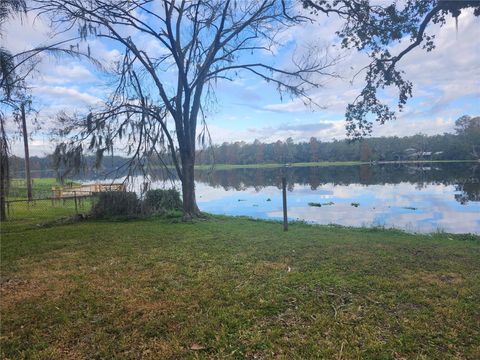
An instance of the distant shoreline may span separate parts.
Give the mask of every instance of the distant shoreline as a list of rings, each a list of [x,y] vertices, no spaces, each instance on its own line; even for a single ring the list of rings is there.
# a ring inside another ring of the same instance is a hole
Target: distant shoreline
[[[476,163],[480,162],[479,160],[405,160],[403,161],[375,161],[371,162],[353,161],[338,161],[330,162],[326,161],[318,162],[306,162],[283,164],[274,163],[262,164],[223,164],[207,165],[203,164],[199,165],[195,165],[195,169],[200,170],[208,170],[213,168],[215,170],[225,170],[249,168],[270,168],[293,167],[318,167],[341,166],[368,165],[397,164],[410,164],[443,163]]]
[[[375,161],[371,162],[351,161],[333,161],[309,162],[289,163],[288,165],[277,163],[253,164],[219,164],[209,165],[203,164],[195,165],[195,170],[209,170],[213,168],[215,170],[251,169],[268,169],[288,167],[328,167],[347,166],[370,165],[395,164],[417,164],[462,163],[480,163],[480,160],[405,160],[403,161]],[[51,172],[55,171],[51,169],[35,169],[31,170],[32,174],[51,171]],[[19,169],[12,178],[23,177],[24,169]],[[174,169],[174,165],[168,165],[168,169]],[[152,167],[152,169],[157,169],[161,167]]]

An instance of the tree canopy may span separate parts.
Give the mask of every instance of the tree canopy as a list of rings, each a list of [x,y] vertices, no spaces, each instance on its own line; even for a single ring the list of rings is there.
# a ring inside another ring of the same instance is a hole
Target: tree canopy
[[[382,2],[367,0],[301,0],[305,8],[310,10],[313,15],[335,15],[343,19],[343,25],[337,32],[343,48],[354,49],[368,53],[370,63],[356,74],[365,73],[365,80],[363,88],[358,96],[346,109],[347,133],[350,137],[358,138],[371,133],[374,119],[382,124],[387,121],[395,119],[396,114],[386,102],[381,99],[380,92],[387,87],[395,87],[398,91],[398,110],[402,110],[407,101],[412,95],[413,84],[398,67],[399,62],[414,49],[421,46],[425,51],[429,52],[435,48],[435,36],[427,31],[430,24],[445,25],[447,17],[452,16],[457,19],[461,12],[472,8],[474,16],[480,16],[480,1],[416,0]],[[396,44],[402,49],[397,51],[394,48]],[[409,44],[403,46],[404,41]]]
[[[304,17],[295,15],[286,2],[276,0],[250,1],[210,0],[183,1],[165,0],[159,2],[145,1],[124,1],[36,0],[37,10],[50,15],[54,26],[60,31],[77,26],[83,39],[94,37],[113,42],[123,49],[123,56],[115,70],[117,77],[115,88],[104,109],[98,110],[66,127],[69,131],[79,126],[82,130],[74,134],[68,131],[77,152],[85,149],[81,140],[89,140],[89,148],[101,155],[122,143],[136,168],[145,166],[145,160],[156,152],[169,151],[182,186],[185,213],[191,217],[199,213],[195,200],[193,171],[196,145],[208,143],[208,130],[205,111],[207,104],[214,98],[216,82],[235,79],[241,72],[246,72],[275,85],[280,93],[302,98],[306,102],[310,102],[309,89],[321,86],[317,76],[335,76],[332,67],[337,61],[315,47],[295,57],[289,67],[278,67],[266,61],[252,60],[251,55],[262,52],[273,53],[281,31],[305,21]],[[142,47],[140,42],[149,43],[149,48]],[[76,151],[64,147],[62,152]]]

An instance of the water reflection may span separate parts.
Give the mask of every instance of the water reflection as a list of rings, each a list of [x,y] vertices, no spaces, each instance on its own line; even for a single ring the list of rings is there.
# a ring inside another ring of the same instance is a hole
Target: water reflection
[[[393,164],[389,165],[324,167],[303,167],[201,171],[196,172],[197,201],[201,210],[212,213],[230,215],[244,215],[257,218],[274,219],[282,219],[281,178],[285,176],[288,182],[288,207],[290,219],[322,224],[338,224],[346,226],[380,226],[400,228],[410,231],[421,232],[445,231],[455,233],[480,233],[480,163],[451,163],[447,164],[416,165],[412,164],[406,165]],[[163,170],[150,175],[157,179],[151,184],[151,188],[162,187],[169,188],[174,184],[180,188],[177,180],[169,178]],[[142,187],[143,178],[135,178],[132,186],[137,192]],[[309,203],[325,204],[320,207],[311,207]],[[358,208],[351,205],[358,202]]]
[[[455,185],[455,199],[463,204],[472,201],[480,201],[480,165],[476,163],[452,163],[450,164],[437,164],[433,166],[417,165],[380,165],[374,166],[368,165],[328,167],[301,167],[258,169],[242,169],[207,171],[197,171],[196,175],[197,181],[216,188],[221,187],[225,190],[244,190],[250,187],[259,192],[265,187],[270,186],[281,188],[281,177],[286,176],[288,180],[289,191],[293,191],[297,185],[308,185],[312,191],[326,184],[343,185],[360,184],[364,185],[395,184],[406,182],[416,185],[416,189],[420,190],[425,187],[432,184],[441,185]]]
[[[277,169],[240,169],[197,172],[197,190],[199,206],[202,210],[213,213],[232,215],[245,215],[260,218],[280,219],[282,215],[280,191],[282,175],[288,178],[289,218],[322,224],[338,224],[348,226],[377,226],[394,227],[419,232],[444,231],[458,233],[480,233],[480,193],[479,168],[478,164],[455,163],[430,166],[401,165],[328,167],[285,168]],[[310,202],[323,204],[334,203],[318,207],[308,206]],[[360,203],[357,208],[352,203]]]

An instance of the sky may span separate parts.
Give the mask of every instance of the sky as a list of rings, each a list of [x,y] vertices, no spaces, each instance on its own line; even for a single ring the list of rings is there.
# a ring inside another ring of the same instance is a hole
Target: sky
[[[216,103],[209,108],[208,124],[213,143],[236,141],[252,142],[257,139],[266,143],[291,138],[295,141],[304,141],[313,136],[324,142],[345,138],[345,108],[358,94],[363,84],[363,76],[358,76],[352,81],[353,76],[366,61],[366,55],[355,51],[339,50],[335,31],[341,27],[341,20],[333,17],[319,17],[314,24],[304,24],[291,28],[280,34],[281,43],[272,55],[263,53],[254,55],[255,60],[264,61],[281,67],[291,58],[293,49],[301,49],[314,45],[333,53],[341,52],[343,59],[334,69],[342,78],[321,78],[323,86],[310,94],[322,108],[306,107],[300,99],[281,98],[274,86],[248,74],[242,74],[232,82],[222,80],[216,84]],[[458,32],[452,17],[442,29],[435,25],[428,26],[428,33],[436,35],[436,49],[428,53],[418,47],[401,60],[398,66],[414,84],[414,95],[396,121],[382,125],[374,125],[373,136],[403,136],[421,133],[430,135],[453,131],[455,119],[463,115],[480,115],[480,19],[470,12],[463,12],[458,21]],[[28,81],[42,125],[42,130],[31,135],[30,154],[40,156],[52,151],[54,145],[49,134],[55,127],[54,117],[59,111],[80,112],[102,101],[108,95],[107,76],[87,62],[77,59],[44,56],[36,71]],[[46,19],[30,16],[20,18],[13,18],[4,25],[0,45],[15,53],[43,44],[53,43],[52,32]],[[90,39],[88,44],[93,55],[107,66],[120,56],[122,49],[113,44]],[[162,52],[163,48],[138,34],[133,34],[139,44],[150,52]],[[23,146],[18,139],[12,143],[12,153],[23,157]],[[386,91],[387,95],[394,101],[396,92]],[[398,52],[406,43],[391,49]],[[76,35],[67,33],[62,38]]]

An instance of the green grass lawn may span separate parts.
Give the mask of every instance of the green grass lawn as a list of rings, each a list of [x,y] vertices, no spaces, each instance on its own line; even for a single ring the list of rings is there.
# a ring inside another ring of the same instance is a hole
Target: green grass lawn
[[[58,226],[40,227],[30,224],[1,226],[1,358],[26,359],[181,359],[185,358],[252,359],[480,359],[480,238],[476,236],[432,235],[412,235],[396,231],[355,229],[292,224],[288,232],[283,232],[281,224],[240,218],[214,217],[207,221],[176,223],[172,220],[151,219],[122,222],[91,221]]]

